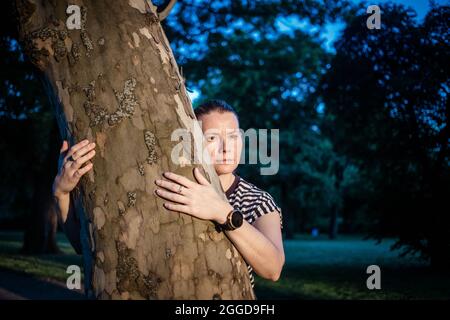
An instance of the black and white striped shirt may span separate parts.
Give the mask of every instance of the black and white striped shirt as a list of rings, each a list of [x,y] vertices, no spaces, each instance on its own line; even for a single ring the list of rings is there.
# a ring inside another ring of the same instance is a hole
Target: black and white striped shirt
[[[257,219],[265,214],[275,211],[279,213],[280,217],[281,229],[283,226],[282,213],[280,207],[278,207],[273,198],[269,193],[257,187],[253,184],[243,179],[243,178],[235,174],[235,180],[226,192],[226,196],[230,204],[235,208],[239,209],[248,223],[253,224]],[[254,279],[253,270],[251,266],[247,264],[249,274],[252,287],[254,287]]]

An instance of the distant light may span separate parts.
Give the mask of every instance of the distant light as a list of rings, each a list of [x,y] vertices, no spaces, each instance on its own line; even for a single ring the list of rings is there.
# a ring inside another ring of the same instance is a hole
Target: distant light
[[[324,103],[320,103],[316,108],[316,112],[320,114],[323,114],[325,110],[325,105]]]
[[[187,91],[188,94],[192,102],[193,102],[197,99],[199,98],[200,94],[200,93],[197,89],[193,88],[195,89],[191,89],[191,91]]]
[[[313,237],[318,237],[319,235],[319,229],[317,228],[313,228],[311,231],[312,238]]]

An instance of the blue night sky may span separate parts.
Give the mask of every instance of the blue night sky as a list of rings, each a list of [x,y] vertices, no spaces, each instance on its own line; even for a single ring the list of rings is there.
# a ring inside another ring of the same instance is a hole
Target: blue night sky
[[[383,3],[389,2],[401,4],[408,6],[415,10],[417,13],[417,19],[420,23],[430,9],[429,0],[418,0],[414,1],[400,0],[388,0],[366,1],[357,1],[355,0],[354,3],[360,3],[362,8],[366,8],[370,5],[376,4],[381,7],[381,12],[383,12]],[[335,23],[330,23],[326,26],[326,30],[322,34],[322,36],[325,40],[325,46],[329,51],[333,51],[333,44],[339,36],[341,31],[344,29],[345,25],[342,23],[337,22]],[[296,25],[302,28],[312,28],[308,24],[304,22],[294,21],[283,21],[280,25],[281,30],[286,30],[290,27]],[[436,4],[441,5],[446,4],[450,4],[450,0],[435,0]],[[383,15],[381,15],[381,23],[383,23]]]
[[[402,4],[410,7],[416,11],[419,24],[430,9],[429,0],[418,0],[414,1],[400,0],[386,0],[366,1],[354,0],[354,3],[361,5],[361,10],[365,10],[369,5],[379,5],[381,10],[381,24],[383,24],[383,18],[382,14],[383,10],[383,3],[390,2],[397,4]],[[318,30],[316,27],[309,24],[308,20],[299,20],[297,17],[291,16],[283,18],[279,18],[277,25],[279,31],[285,33],[290,33],[294,29],[300,29],[310,33]],[[320,33],[321,36],[324,41],[324,48],[330,52],[334,52],[333,44],[339,37],[345,26],[344,22],[330,22],[325,26],[325,30]],[[199,96],[199,92],[194,88],[190,88],[195,91],[189,94],[192,101],[196,100]],[[435,0],[435,3],[439,5],[450,5],[450,0]],[[230,28],[230,32],[232,32],[232,28]],[[199,39],[199,43],[201,43],[201,39]]]

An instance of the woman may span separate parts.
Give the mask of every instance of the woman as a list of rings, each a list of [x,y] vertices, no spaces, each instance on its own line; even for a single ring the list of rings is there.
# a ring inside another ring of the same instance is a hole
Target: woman
[[[202,130],[205,135],[208,150],[228,201],[223,200],[198,169],[194,169],[195,182],[172,172],[166,172],[159,179],[155,180],[156,187],[155,194],[165,200],[164,207],[170,211],[188,214],[204,220],[211,220],[220,225],[224,224],[235,209],[244,218],[241,225],[237,229],[224,231],[248,264],[251,283],[254,288],[253,270],[261,277],[275,281],[279,279],[285,259],[281,233],[282,223],[281,209],[276,205],[271,195],[245,180],[234,173],[238,165],[242,149],[243,142],[239,129],[239,121],[235,110],[225,102],[220,100],[211,100],[195,109],[195,113],[202,126]],[[69,149],[65,140],[61,149],[60,169],[55,179],[53,188],[60,219],[70,240],[72,234],[76,234],[78,227],[69,213],[70,193],[75,187],[81,177],[93,168],[92,162],[84,165],[95,156],[95,144],[85,140]],[[76,240],[71,241],[74,245],[79,247]]]

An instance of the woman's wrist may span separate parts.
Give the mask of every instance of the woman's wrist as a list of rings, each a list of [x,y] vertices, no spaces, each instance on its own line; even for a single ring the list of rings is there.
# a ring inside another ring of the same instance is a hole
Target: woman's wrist
[[[215,219],[213,220],[219,224],[223,224],[227,221],[227,217],[231,210],[232,212],[233,208],[227,201],[227,203],[223,203],[225,204],[217,211],[217,215]]]
[[[70,193],[68,192],[64,192],[62,191],[54,185],[53,184],[52,190],[53,196],[57,199],[64,199],[68,197],[69,197]]]

